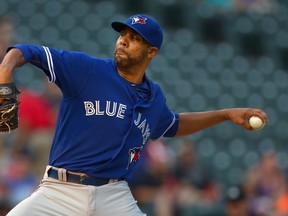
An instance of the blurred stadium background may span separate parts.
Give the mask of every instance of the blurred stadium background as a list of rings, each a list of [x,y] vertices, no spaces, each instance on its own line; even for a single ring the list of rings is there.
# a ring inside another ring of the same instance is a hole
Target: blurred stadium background
[[[117,34],[110,28],[110,23],[115,20],[123,20],[135,13],[145,13],[159,20],[165,32],[164,43],[159,55],[154,59],[146,74],[160,84],[166,94],[168,103],[174,111],[200,111],[233,107],[258,107],[264,109],[271,120],[262,131],[249,132],[227,122],[189,137],[164,140],[165,153],[154,156],[159,159],[169,152],[168,157],[169,166],[175,167],[182,148],[186,144],[193,146],[197,156],[197,165],[211,176],[218,189],[216,201],[211,205],[192,210],[195,205],[191,203],[184,206],[186,210],[174,210],[161,214],[166,216],[173,215],[225,215],[226,190],[234,185],[242,185],[249,170],[261,162],[262,155],[273,150],[276,154],[279,169],[287,178],[288,156],[287,145],[288,133],[288,0],[260,0],[256,1],[234,0],[170,0],[138,1],[126,0],[112,1],[78,0],[0,0],[0,16],[10,16],[13,26],[13,42],[31,43],[65,49],[82,51],[100,57],[112,57]],[[53,131],[53,121],[49,126],[40,128],[31,126],[31,130],[21,133],[16,131],[9,134],[1,134],[0,163],[0,197],[3,209],[15,204],[30,192],[34,180],[41,176],[48,152],[49,145]],[[28,64],[15,73],[17,84],[23,89],[29,87],[29,91],[40,92],[43,97],[47,96],[46,78],[42,72]],[[161,215],[156,208],[156,200],[140,203],[152,215]],[[33,108],[29,109],[26,101],[27,118],[35,118]],[[51,93],[47,99],[57,108],[57,101]],[[20,170],[30,174],[23,179],[16,174]],[[25,167],[23,160],[27,162],[27,167],[19,168],[20,164]],[[253,215],[276,215],[266,213]],[[38,146],[42,142],[46,147]],[[137,181],[131,183],[137,187]],[[58,96],[53,88],[54,96]],[[155,188],[154,193],[160,192]],[[22,153],[15,153],[15,149]]]

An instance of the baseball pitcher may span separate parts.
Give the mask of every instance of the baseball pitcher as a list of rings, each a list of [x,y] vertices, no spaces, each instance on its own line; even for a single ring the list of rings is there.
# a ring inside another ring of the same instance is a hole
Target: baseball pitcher
[[[42,180],[37,190],[8,213],[9,216],[28,216],[50,215],[57,216],[61,215],[70,216],[88,215],[95,216],[136,216],[145,215],[138,207],[126,181],[131,175],[135,166],[141,157],[141,153],[149,139],[189,135],[228,120],[247,129],[252,130],[247,120],[252,116],[258,116],[264,122],[268,121],[265,112],[259,109],[245,108],[238,108],[198,112],[177,113],[170,110],[166,103],[165,97],[160,87],[146,76],[145,72],[150,62],[158,53],[161,47],[163,39],[163,30],[157,21],[149,16],[141,14],[137,14],[130,17],[124,22],[113,21],[112,28],[120,34],[115,46],[114,58],[98,58],[79,52],[55,49],[50,47],[27,44],[17,44],[9,48],[0,68],[1,131],[10,131],[18,127],[18,91],[14,82],[13,75],[13,70],[27,63],[32,64],[42,70],[48,76],[48,81],[56,84],[60,89],[63,95],[59,110],[55,134],[51,147],[49,160]]]

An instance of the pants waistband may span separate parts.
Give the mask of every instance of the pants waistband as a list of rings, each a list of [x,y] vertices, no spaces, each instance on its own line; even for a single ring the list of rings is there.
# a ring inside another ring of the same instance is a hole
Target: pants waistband
[[[52,167],[47,171],[48,177],[56,179],[62,181],[67,182],[80,184],[84,185],[101,186],[106,184],[120,181],[125,180],[122,178],[115,179],[103,178],[99,178],[87,175],[83,173],[84,174],[78,173],[74,173],[62,168],[56,168]]]

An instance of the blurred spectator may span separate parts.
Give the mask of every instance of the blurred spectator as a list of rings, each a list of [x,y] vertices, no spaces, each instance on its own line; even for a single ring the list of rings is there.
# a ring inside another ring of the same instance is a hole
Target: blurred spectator
[[[250,203],[249,210],[253,216],[273,216],[284,215],[278,213],[284,212],[288,213],[287,208],[288,202],[284,207],[282,203],[287,199],[287,184],[285,180],[285,175],[279,164],[278,157],[276,153],[272,151],[264,153],[261,158],[258,164],[257,164],[248,171],[244,183],[244,187],[249,203]]]
[[[22,152],[14,152],[11,156],[11,161],[9,165],[5,167],[3,167],[4,171],[4,175],[1,177],[4,184],[9,193],[8,197],[9,199],[9,206],[14,206],[27,197],[34,191],[39,184],[40,178],[35,175],[32,170],[32,163],[31,156],[26,154]]]
[[[276,205],[274,205],[275,211],[275,216],[287,216],[288,214],[288,188],[286,184],[286,189],[281,193],[279,195],[276,199],[274,204]]]
[[[4,133],[0,133],[0,216],[6,215],[10,208],[20,202],[34,191],[38,185],[48,161],[49,146],[51,142],[53,132],[56,121],[58,105],[61,97],[60,92],[56,86],[51,84],[47,80],[43,80],[43,85],[44,89],[43,94],[36,93],[31,89],[21,89],[21,86],[17,86],[21,92],[19,96],[20,101],[19,108],[19,127],[9,134]],[[15,43],[14,36],[14,24],[11,16],[0,16],[0,61],[1,63],[8,47]]]
[[[274,12],[276,8],[276,4],[274,1],[270,0],[235,0],[235,5],[237,10],[241,12],[245,12],[243,11],[249,12],[268,13]]]
[[[15,133],[15,138],[13,141],[14,149],[19,151],[23,151],[25,149],[33,152],[35,159],[34,171],[41,176],[48,162],[48,156],[50,145],[55,127],[57,116],[57,112],[58,106],[60,102],[61,97],[60,92],[54,84],[48,83],[47,79],[43,81],[44,90],[42,94],[37,92],[32,89],[24,88],[26,89],[20,89],[21,93],[19,96],[20,105],[19,106],[19,126]]]
[[[1,133],[3,134],[0,134],[0,168],[1,166],[0,173],[0,215],[6,215],[10,209],[9,202],[9,191],[7,187],[4,183],[2,179],[3,173],[5,172],[4,169],[9,162],[10,158],[6,149],[5,134]],[[13,34],[14,26],[11,17],[2,15],[2,17],[0,14],[0,63],[1,63],[6,52],[7,47],[13,43]]]
[[[233,186],[229,188],[228,187],[225,198],[225,210],[226,216],[252,216],[248,211],[248,206],[245,194],[242,187],[240,186]]]
[[[5,149],[5,155],[1,155],[1,161],[0,184],[0,216],[3,216],[7,214],[9,210],[19,202],[31,194],[35,190],[39,183],[40,178],[33,173],[33,163],[32,156],[26,152],[22,152],[14,151],[14,149]]]
[[[2,62],[3,58],[6,53],[6,49],[11,45],[14,43],[14,25],[11,17],[9,16],[1,16],[0,14],[0,63]]]
[[[175,179],[171,173],[171,167],[173,163],[173,155],[168,147],[165,142],[161,141],[150,141],[141,156],[142,163],[139,167],[137,172],[134,175],[133,180],[130,184],[131,188],[136,200],[137,200],[140,208],[150,216],[173,216],[173,204],[175,191],[176,187],[175,183]]]
[[[213,179],[213,175],[211,171],[201,167],[197,160],[197,154],[192,142],[188,141],[184,141],[180,151],[176,165],[175,171],[178,183],[177,198],[176,202],[178,215],[185,214],[182,212],[191,212],[193,208],[198,211],[205,211],[209,216],[209,212],[213,212],[217,214],[215,208],[220,197],[220,192],[218,184]]]

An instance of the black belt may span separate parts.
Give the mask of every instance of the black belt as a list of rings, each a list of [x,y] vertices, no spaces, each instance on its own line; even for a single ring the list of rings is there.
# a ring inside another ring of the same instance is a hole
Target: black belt
[[[67,182],[75,183],[84,185],[101,186],[107,184],[111,182],[115,182],[124,180],[123,178],[119,179],[115,179],[99,178],[94,177],[83,174],[84,175],[78,174],[73,174],[68,172],[67,170],[66,175]],[[59,180],[60,180],[58,176],[58,170],[51,168],[50,168],[47,173],[49,178],[50,177]]]

